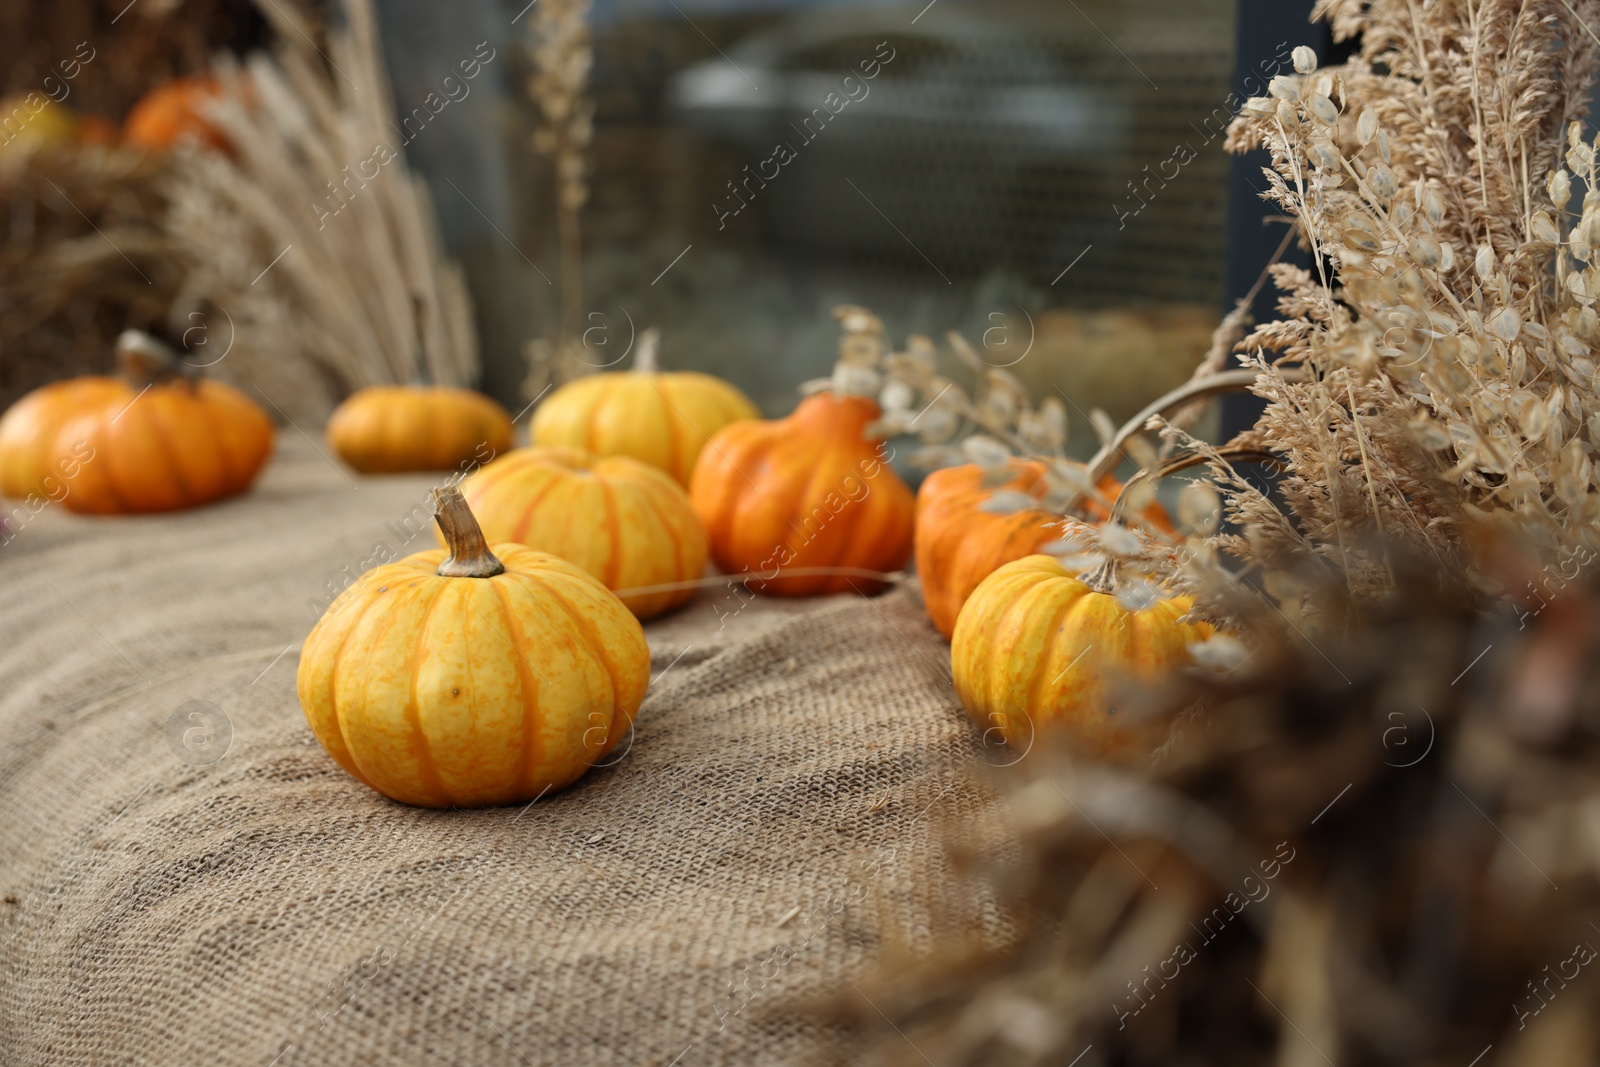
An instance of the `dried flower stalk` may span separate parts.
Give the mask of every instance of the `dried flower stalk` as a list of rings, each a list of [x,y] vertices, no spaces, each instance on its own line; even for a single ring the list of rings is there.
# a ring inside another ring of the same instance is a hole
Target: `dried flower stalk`
[[[586,153],[593,137],[594,103],[585,95],[594,55],[587,20],[591,0],[540,0],[531,19],[533,73],[527,81],[528,94],[539,111],[541,123],[533,136],[534,151],[552,160],[555,172],[557,229],[560,254],[561,319],[553,342],[543,338],[530,343],[527,352],[531,371],[524,388],[532,398],[552,380],[562,381],[579,373],[582,362],[577,357],[570,327],[581,319],[583,299],[581,211],[589,196]]]
[[[395,145],[395,118],[370,0],[352,0],[345,32],[330,35],[328,64],[307,41],[294,17],[275,3],[260,6],[279,34],[275,57],[252,56],[243,70],[223,60],[217,68],[227,92],[213,118],[235,147],[235,154],[196,153],[173,170],[172,209],[166,228],[193,266],[186,290],[192,301],[207,300],[227,316],[238,343],[216,372],[267,385],[273,401],[289,415],[321,416],[344,394],[357,387],[385,383],[469,384],[478,373],[477,344],[463,275],[441,250],[428,194]],[[222,328],[207,315],[213,335]]]

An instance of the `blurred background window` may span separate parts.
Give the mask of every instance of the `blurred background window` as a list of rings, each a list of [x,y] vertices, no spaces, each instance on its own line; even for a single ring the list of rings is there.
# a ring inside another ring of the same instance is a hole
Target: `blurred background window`
[[[894,336],[962,329],[996,366],[1009,366],[1042,395],[1060,388],[1079,406],[1125,415],[1187,374],[1208,345],[1222,297],[1227,160],[1221,146],[1234,63],[1234,0],[1014,0],[901,5],[754,0],[602,0],[592,7],[594,131],[584,223],[583,315],[567,329],[610,344],[605,363],[646,325],[663,329],[663,363],[725,375],[774,414],[793,406],[795,382],[829,373],[838,332],[828,310],[842,301],[867,305],[883,316]],[[511,403],[523,375],[521,339],[556,334],[561,319],[552,163],[530,148],[536,112],[527,97],[527,0],[441,5],[413,0],[381,3],[399,111],[428,89],[428,72],[487,34],[503,50],[507,113],[467,136],[498,136],[499,144],[473,147],[429,135],[407,151],[433,187],[449,244],[466,260],[482,310],[487,386]]]

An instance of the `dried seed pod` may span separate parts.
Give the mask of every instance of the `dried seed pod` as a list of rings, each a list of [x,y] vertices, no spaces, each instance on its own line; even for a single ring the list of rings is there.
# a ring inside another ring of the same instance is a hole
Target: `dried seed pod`
[[[1337,171],[1342,167],[1343,157],[1333,142],[1324,137],[1313,142],[1308,151],[1308,157],[1314,165],[1321,169],[1332,171]]]
[[[1515,308],[1505,307],[1496,311],[1486,320],[1485,327],[1495,337],[1508,344],[1514,341],[1522,330],[1522,318]]]
[[[1310,47],[1303,45],[1296,47],[1292,53],[1292,59],[1295,70],[1301,74],[1310,74],[1317,69],[1318,62],[1316,54]]]
[[[1129,557],[1138,555],[1143,551],[1144,545],[1140,538],[1126,526],[1108,523],[1098,530],[1098,543],[1104,551],[1114,556]]]
[[[1485,244],[1479,247],[1475,256],[1475,269],[1480,278],[1487,279],[1491,277],[1495,271],[1496,258],[1491,245]]]
[[[1541,210],[1532,215],[1530,221],[1530,234],[1534,240],[1550,244],[1560,244],[1560,234],[1554,222],[1548,213]]]
[[[1398,185],[1392,172],[1385,166],[1374,166],[1367,175],[1367,184],[1375,196],[1383,203],[1389,203],[1398,194]]]
[[[1436,226],[1443,222],[1445,212],[1443,202],[1436,190],[1430,186],[1422,189],[1419,198],[1419,205],[1430,224]]]
[[[1362,113],[1357,123],[1357,137],[1360,143],[1364,146],[1370,142],[1378,130],[1378,117],[1375,111],[1369,108]]]
[[[1299,79],[1283,75],[1277,75],[1272,78],[1268,87],[1269,94],[1280,101],[1289,102],[1299,102],[1301,95]]]
[[[1178,518],[1183,529],[1193,536],[1208,537],[1219,527],[1222,507],[1220,496],[1209,482],[1195,480],[1188,483],[1179,494],[1177,505]]]
[[[1571,197],[1571,182],[1566,170],[1558,168],[1549,177],[1547,184],[1547,191],[1555,208],[1559,211],[1564,210]]]
[[[1337,126],[1339,118],[1339,110],[1327,96],[1316,92],[1310,96],[1306,102],[1307,109],[1320,121],[1329,126]]]
[[[1409,250],[1412,258],[1419,264],[1426,267],[1435,268],[1440,265],[1442,253],[1438,242],[1426,234],[1421,234],[1412,239]]]
[[[1010,450],[997,440],[989,436],[981,434],[974,434],[961,442],[961,448],[971,462],[986,468],[1001,468],[1008,465],[1012,457]]]

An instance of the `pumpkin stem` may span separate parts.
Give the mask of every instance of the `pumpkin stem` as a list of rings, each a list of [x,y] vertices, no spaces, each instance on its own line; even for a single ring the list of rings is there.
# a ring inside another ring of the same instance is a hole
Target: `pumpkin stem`
[[[651,326],[640,335],[634,358],[634,372],[642,374],[655,374],[658,369],[657,355],[660,338],[660,330]]]
[[[505,573],[504,565],[490,550],[479,525],[458,486],[449,485],[432,490],[436,519],[451,555],[438,567],[437,574],[447,577],[488,578]]]
[[[1118,560],[1108,557],[1105,561],[1090,571],[1078,576],[1079,581],[1095,592],[1108,595],[1114,594],[1117,588],[1120,565]]]
[[[134,388],[139,389],[174,381],[188,381],[192,386],[192,380],[180,364],[173,349],[162,341],[143,331],[130,328],[118,336],[115,346],[115,353],[120,373]]]

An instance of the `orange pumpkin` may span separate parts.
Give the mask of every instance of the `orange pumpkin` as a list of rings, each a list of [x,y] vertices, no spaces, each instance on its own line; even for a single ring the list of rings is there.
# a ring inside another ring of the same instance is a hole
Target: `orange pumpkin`
[[[439,387],[386,386],[361,389],[343,401],[330,417],[326,432],[328,441],[346,463],[364,474],[456,469],[486,463],[513,446],[513,429],[510,415],[494,400],[468,389]]]
[[[709,535],[713,560],[727,573],[774,574],[780,569],[835,568],[890,572],[903,565],[912,547],[914,495],[881,457],[878,443],[868,440],[865,429],[882,415],[876,402],[866,397],[820,393],[803,400],[794,413],[781,420],[735,422],[715,435],[700,455],[690,484],[690,498]],[[876,591],[884,583],[845,573],[775,577],[750,584],[757,591],[793,596]]]
[[[93,407],[105,399],[126,395],[123,384],[111,376],[90,376],[51,383],[27,393],[0,417],[0,495],[19,499],[33,496],[58,500],[70,489],[69,480],[75,478],[81,462],[90,451],[87,445],[76,455],[62,459],[54,455],[56,435],[62,425],[87,407]]]
[[[123,135],[126,142],[134,146],[157,151],[168,151],[189,136],[220,151],[231,151],[230,141],[202,115],[204,106],[221,95],[221,88],[215,77],[197,76],[169,80],[149,90],[132,109],[125,121]]]
[[[1191,604],[1186,598],[1163,599],[1135,612],[1109,593],[1096,590],[1072,575],[1053,556],[1031,555],[1000,567],[980,583],[961,610],[951,642],[952,677],[957,693],[972,719],[987,732],[993,730],[1011,746],[1026,750],[1041,733],[1060,730],[1101,757],[1147,754],[1164,740],[1170,723],[1117,714],[1116,687],[1122,681],[1153,681],[1190,663],[1189,644],[1211,636],[1210,625],[1182,621]]]
[[[1010,515],[983,511],[982,504],[1000,489],[1018,490],[1040,500],[1049,491],[1043,462],[1014,459],[1009,463],[1015,477],[1000,486],[984,485],[984,467],[972,464],[941,469],[927,476],[917,493],[915,545],[916,565],[927,613],[941,634],[951,637],[960,609],[974,589],[1000,566],[1038,551],[1044,545],[1085,524],[1041,508],[1024,509]],[[1166,513],[1154,504],[1144,517],[1162,529],[1172,530]],[[1105,521],[1106,511],[1097,501],[1089,500],[1084,510],[1089,522]],[[1102,494],[1114,499],[1122,486],[1109,476],[1100,483]]]
[[[609,590],[629,590],[683,583],[686,587],[623,595],[623,602],[640,618],[648,618],[681,604],[695,594],[691,583],[703,577],[707,553],[706,535],[683,489],[663,471],[624,456],[598,458],[575,448],[525,448],[508,453],[463,480],[462,491],[490,540],[520,543],[567,560],[600,580]]]
[[[180,373],[171,350],[143,333],[128,330],[117,341],[122,378],[87,378],[46,387],[21,401],[7,417],[18,419],[3,435],[8,492],[32,489],[53,473],[62,476],[64,496],[50,495],[74,511],[104,514],[155,512],[192,507],[244,491],[251,484],[271,452],[275,434],[270,418],[242,393],[220,382],[190,379]]]

